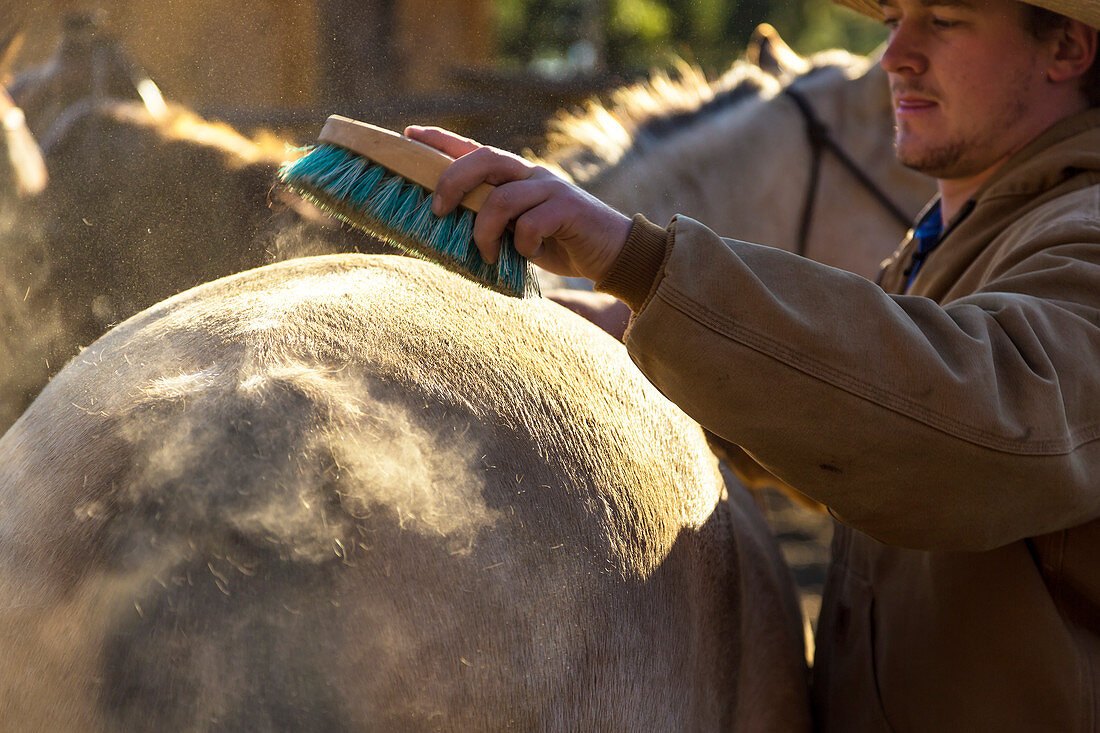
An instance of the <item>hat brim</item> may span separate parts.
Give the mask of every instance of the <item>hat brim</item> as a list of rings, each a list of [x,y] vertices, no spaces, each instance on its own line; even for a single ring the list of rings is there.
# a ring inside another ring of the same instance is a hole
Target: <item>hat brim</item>
[[[1095,29],[1100,27],[1100,2],[1085,0],[1027,0],[1029,4],[1049,10],[1083,22]],[[848,8],[878,21],[882,21],[884,17],[880,3],[875,0],[832,0],[837,4]]]
[[[884,16],[880,4],[874,0],[832,0],[834,4],[846,7],[866,16],[878,21],[884,20]]]

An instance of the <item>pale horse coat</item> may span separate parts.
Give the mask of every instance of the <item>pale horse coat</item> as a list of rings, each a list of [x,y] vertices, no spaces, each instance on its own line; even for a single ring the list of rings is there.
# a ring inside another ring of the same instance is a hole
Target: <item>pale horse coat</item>
[[[699,428],[639,376],[619,343],[551,302],[498,296],[418,260],[336,254],[286,262],[202,285],[139,314],[101,337],[57,375],[0,442],[0,727],[7,730],[286,729],[804,730],[809,726],[801,625],[790,579],[764,523],[740,488],[730,500]]]

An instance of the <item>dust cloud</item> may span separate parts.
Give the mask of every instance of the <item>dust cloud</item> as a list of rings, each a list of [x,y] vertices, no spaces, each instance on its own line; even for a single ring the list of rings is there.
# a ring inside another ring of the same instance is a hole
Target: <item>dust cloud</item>
[[[227,534],[279,551],[294,561],[320,562],[336,556],[352,563],[357,553],[369,550],[361,529],[377,513],[391,513],[381,521],[397,522],[402,529],[444,538],[454,553],[470,547],[477,532],[495,521],[482,496],[484,485],[475,459],[481,455],[473,438],[464,438],[457,424],[438,424],[438,416],[377,395],[372,380],[349,370],[319,368],[296,361],[245,359],[249,367],[239,370],[214,366],[200,372],[159,379],[146,385],[122,423],[122,434],[134,449],[132,475],[126,483],[126,498],[138,517],[156,516],[157,533],[176,533],[190,545],[220,546]]]
[[[44,228],[37,223],[37,202],[32,198],[10,198],[0,194],[0,364],[5,365],[0,371],[0,435],[4,432],[37,394],[45,380],[43,376],[52,374],[62,367],[66,355],[60,345],[64,332],[64,318],[60,304],[43,296],[50,292],[52,263]]]

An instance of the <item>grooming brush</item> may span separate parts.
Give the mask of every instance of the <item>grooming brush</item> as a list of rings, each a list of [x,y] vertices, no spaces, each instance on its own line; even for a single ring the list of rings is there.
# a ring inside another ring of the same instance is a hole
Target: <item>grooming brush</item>
[[[511,230],[505,232],[497,264],[490,265],[483,260],[472,238],[474,216],[494,187],[485,183],[468,193],[456,210],[440,218],[431,212],[432,193],[442,172],[454,159],[428,146],[389,130],[333,114],[327,119],[316,144],[302,157],[283,166],[279,173],[280,181],[355,228],[369,232],[414,255],[430,260],[499,292],[520,297],[540,294],[531,264],[515,250]]]

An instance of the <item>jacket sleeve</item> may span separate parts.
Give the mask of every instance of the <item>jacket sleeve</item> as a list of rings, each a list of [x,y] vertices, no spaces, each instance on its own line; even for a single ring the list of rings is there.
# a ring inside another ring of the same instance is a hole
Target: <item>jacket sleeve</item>
[[[1081,524],[1100,516],[1100,247],[1100,231],[1087,238],[1055,226],[1033,234],[1027,252],[1006,260],[978,292],[943,305],[922,297],[889,295],[866,279],[771,248],[720,238],[693,220],[677,217],[665,235],[664,252],[647,292],[615,292],[622,277],[614,270],[601,285],[629,302],[636,312],[624,340],[636,364],[665,395],[712,432],[743,447],[770,472],[831,509],[839,520],[884,542],[921,549],[982,550]]]

